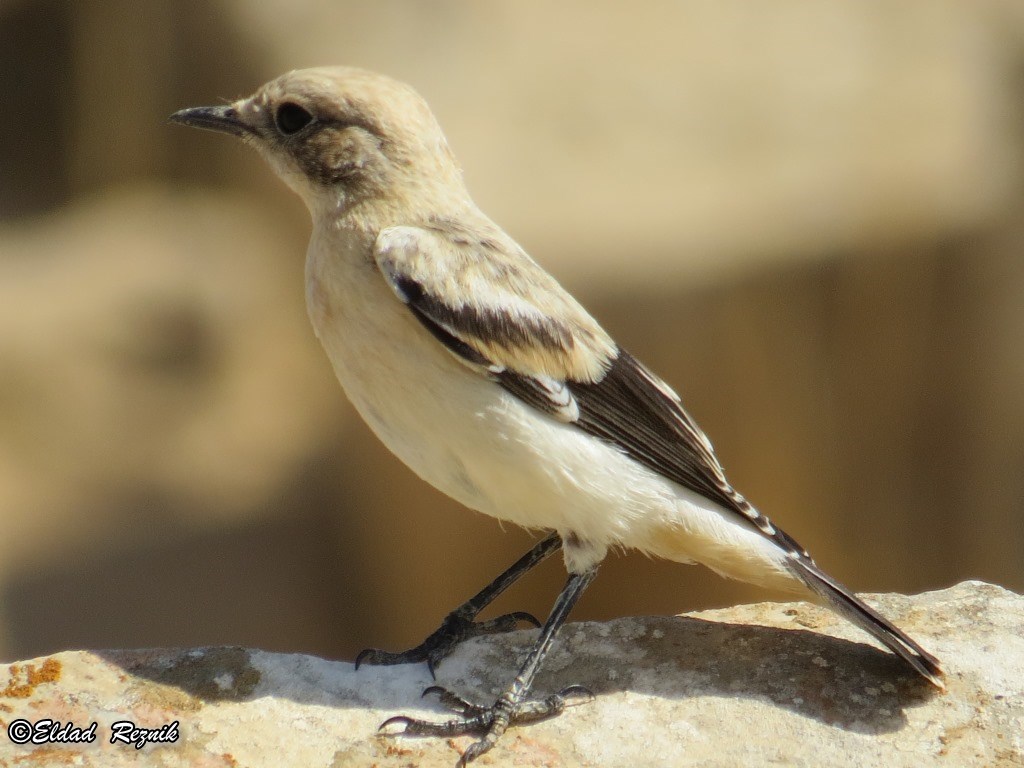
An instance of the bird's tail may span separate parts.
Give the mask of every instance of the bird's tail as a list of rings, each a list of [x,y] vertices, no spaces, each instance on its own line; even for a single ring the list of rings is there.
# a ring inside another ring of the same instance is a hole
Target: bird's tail
[[[808,558],[789,558],[787,565],[793,574],[838,613],[870,634],[885,646],[903,659],[920,674],[941,690],[945,690],[939,661],[906,634],[867,605],[846,588],[822,571]]]

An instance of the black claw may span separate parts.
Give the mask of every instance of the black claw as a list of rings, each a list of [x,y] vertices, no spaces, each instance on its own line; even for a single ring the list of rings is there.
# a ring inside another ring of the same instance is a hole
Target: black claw
[[[370,649],[365,649],[358,653],[354,661],[354,666],[355,670],[358,670],[361,664],[370,656],[380,652],[378,649],[368,648]]]
[[[488,621],[478,622],[473,625],[474,631],[469,636],[503,633],[514,630],[521,621],[532,625],[536,628],[541,626],[540,622],[531,614],[526,612],[515,612],[502,615]]]
[[[457,763],[457,768],[465,768],[472,761],[489,750],[492,745],[481,741],[477,741],[467,747]]]
[[[447,689],[440,686],[430,686],[422,692],[421,697],[425,697],[429,694],[437,694],[440,704],[449,710],[466,718],[486,716],[487,708],[472,703]]]
[[[536,618],[533,614],[526,612],[515,612],[507,615],[514,617],[518,621],[526,622],[532,624],[534,628],[539,628],[542,626],[542,622]]]
[[[582,695],[587,702],[595,700],[596,698],[595,694],[588,688],[582,685],[575,684],[567,687],[558,692],[558,695],[564,699],[573,697],[575,695]]]
[[[387,719],[378,726],[377,732],[379,733],[383,731],[386,727],[400,722],[405,728],[401,731],[390,732],[384,735],[395,736],[405,734],[408,730],[409,726],[413,724],[414,720],[407,716],[398,715]]]

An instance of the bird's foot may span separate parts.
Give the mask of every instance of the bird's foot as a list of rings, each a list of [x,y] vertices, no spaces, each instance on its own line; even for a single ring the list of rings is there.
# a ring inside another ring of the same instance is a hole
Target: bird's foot
[[[392,725],[400,725],[404,728],[399,731],[385,731],[385,735],[392,736],[406,735],[448,737],[471,733],[483,733],[482,738],[470,745],[462,755],[458,764],[460,768],[490,750],[510,725],[527,724],[559,715],[568,706],[592,700],[594,695],[583,686],[573,685],[543,699],[516,701],[513,693],[507,691],[490,706],[477,705],[440,686],[431,686],[424,691],[422,695],[437,694],[441,704],[458,716],[440,723],[422,720],[402,715],[389,718],[380,725],[378,730],[382,731]],[[582,701],[572,701],[576,697],[582,697]]]
[[[503,633],[513,630],[521,621],[540,628],[540,622],[531,614],[524,612],[512,612],[484,622],[475,622],[472,616],[456,609],[446,617],[439,628],[417,646],[404,652],[390,652],[378,649],[365,649],[358,654],[355,660],[356,670],[361,664],[386,665],[426,662],[432,677],[435,677],[435,669],[454,649],[462,641],[474,636]]]

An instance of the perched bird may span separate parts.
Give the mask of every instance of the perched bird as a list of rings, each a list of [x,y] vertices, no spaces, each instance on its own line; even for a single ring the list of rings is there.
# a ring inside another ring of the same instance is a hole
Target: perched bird
[[[683,563],[699,562],[730,578],[809,593],[878,639],[934,685],[943,687],[938,660],[818,567],[802,547],[731,487],[710,443],[669,386],[614,341],[586,310],[473,203],[440,127],[424,100],[408,85],[356,68],[322,68],[289,72],[233,104],[180,110],[170,120],[235,135],[256,149],[308,206],[314,224],[305,265],[306,300],[312,324],[349,399],[379,438],[421,478],[468,507],[502,520],[549,532],[530,552],[447,618],[420,646],[404,653],[363,651],[357,663],[439,662],[458,641],[473,634],[506,630],[531,617],[520,612],[477,624],[474,617],[517,578],[561,547],[569,577],[525,662],[506,691],[492,705],[477,706],[441,688],[432,688],[458,716],[441,724],[401,716],[389,719],[411,734],[483,733],[462,755],[462,765],[489,750],[509,725],[558,714],[571,696],[586,693],[578,686],[539,700],[528,699],[535,676],[554,637],[611,547],[629,548]]]

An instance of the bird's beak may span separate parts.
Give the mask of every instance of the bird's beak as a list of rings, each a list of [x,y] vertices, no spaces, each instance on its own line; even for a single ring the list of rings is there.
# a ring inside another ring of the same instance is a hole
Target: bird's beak
[[[231,134],[240,137],[254,133],[253,129],[241,119],[237,109],[232,105],[187,108],[177,111],[169,117],[170,121],[193,127]]]

